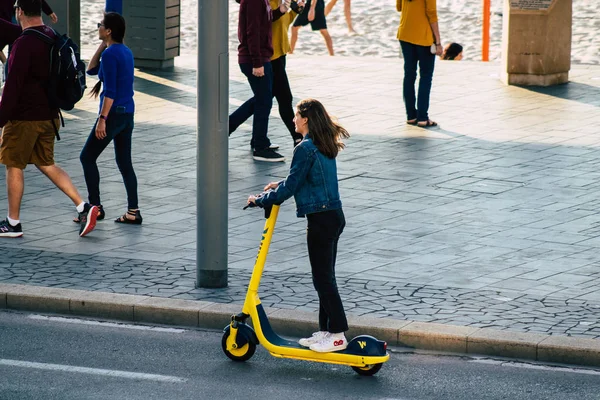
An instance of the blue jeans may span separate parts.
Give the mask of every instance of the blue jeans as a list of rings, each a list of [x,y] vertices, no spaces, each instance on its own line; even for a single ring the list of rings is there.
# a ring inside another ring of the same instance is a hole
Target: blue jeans
[[[429,118],[428,113],[431,87],[435,61],[435,55],[430,53],[430,46],[421,46],[406,42],[400,41],[402,52],[404,59],[404,70],[403,93],[407,116],[407,120],[428,121]],[[419,67],[419,76],[418,100],[415,93],[415,86],[417,74],[417,64]]]
[[[272,108],[273,100],[273,72],[271,63],[269,62],[264,64],[264,71],[265,75],[262,77],[257,77],[252,74],[252,64],[240,64],[241,71],[247,78],[255,96],[247,101],[229,116],[229,132],[230,134],[238,128],[243,123],[254,114],[252,134],[252,146],[257,150],[262,150],[268,148],[271,144],[267,136],[269,117]]]
[[[118,113],[115,109],[109,113],[106,125],[106,130],[107,136],[103,139],[97,139],[95,135],[97,120],[94,125],[90,134],[80,154],[80,160],[84,171],[84,175],[88,191],[89,203],[95,205],[101,205],[99,183],[100,185],[100,176],[96,161],[101,154],[110,142],[114,140],[115,159],[120,172],[123,178],[128,198],[128,208],[133,209],[138,209],[137,178],[132,165],[131,155],[132,143],[132,134],[134,126],[134,113]]]

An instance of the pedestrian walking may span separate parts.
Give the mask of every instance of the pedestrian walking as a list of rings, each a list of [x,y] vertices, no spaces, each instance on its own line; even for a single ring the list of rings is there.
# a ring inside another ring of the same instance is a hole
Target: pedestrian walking
[[[307,0],[304,10],[301,14],[299,14],[293,24],[291,38],[291,49],[290,53],[294,52],[298,37],[298,33],[301,27],[310,24],[312,31],[319,31],[324,38],[329,55],[334,56],[333,42],[327,28],[324,0]]]
[[[436,54],[441,56],[442,50],[437,13],[436,0],[396,0],[397,11],[401,13],[400,25],[397,34],[404,60],[404,71],[403,94],[407,116],[407,123],[411,125],[417,125],[421,127],[430,127],[437,126],[437,123],[431,120],[428,114],[431,88]],[[415,93],[415,86],[417,74],[417,66],[419,70],[419,81],[418,98]]]
[[[137,178],[132,163],[132,137],[134,126],[134,113],[135,109],[133,84],[134,80],[134,61],[132,52],[123,42],[126,29],[126,22],[120,14],[114,12],[104,13],[104,18],[98,25],[98,36],[102,42],[98,47],[88,66],[88,75],[98,75],[99,80],[90,93],[92,97],[100,97],[99,114],[80,154],[80,158],[88,191],[89,202],[97,206],[100,212],[99,219],[104,219],[105,213],[100,197],[100,175],[96,161],[111,141],[114,143],[115,160],[123,179],[127,195],[128,211],[114,222],[141,225],[142,217],[138,205]]]
[[[273,73],[273,82],[272,91],[273,97],[277,100],[280,116],[292,136],[294,146],[298,144],[302,139],[301,135],[295,131],[293,120],[294,119],[293,98],[286,70],[286,56],[290,49],[288,34],[289,27],[293,23],[294,19],[302,9],[304,2],[292,2],[289,0],[270,0],[270,5],[273,10],[272,37],[273,55],[271,58],[271,62]],[[251,98],[240,109],[248,109],[249,116],[254,113],[254,105],[255,99]],[[235,118],[235,123],[240,124],[246,122],[240,118]],[[239,125],[232,126],[230,122],[230,133],[236,130]]]
[[[54,142],[59,126],[59,110],[50,106],[46,89],[50,81],[50,46],[35,34],[26,35],[26,30],[35,30],[51,38],[56,38],[55,32],[44,24],[41,17],[42,7],[41,0],[17,0],[15,7],[16,18],[24,32],[14,42],[9,64],[10,72],[6,81],[0,106],[0,127],[2,131],[0,147],[0,162],[6,166],[6,181],[8,197],[8,217],[0,223],[0,237],[19,237],[23,235],[20,219],[20,209],[24,188],[24,170],[28,164],[33,164],[75,203],[79,215],[80,224],[79,235],[84,237],[94,229],[98,212],[98,208],[83,201],[67,173],[54,163]]]
[[[285,162],[285,157],[275,151],[279,146],[272,145],[267,135],[269,118],[273,101],[273,71],[271,61],[273,55],[272,36],[272,29],[273,13],[268,0],[237,0],[240,4],[238,31],[238,38],[240,43],[238,47],[238,61],[241,71],[247,78],[253,93],[253,98],[246,102],[229,116],[229,135],[254,113],[251,144],[254,160],[270,162]]]
[[[347,26],[350,34],[357,34],[353,27],[352,21],[351,10],[351,0],[344,0],[344,13]],[[336,4],[338,0],[330,0],[325,7],[325,16],[327,17]]]
[[[348,132],[341,126],[333,121],[321,103],[313,99],[307,99],[298,103],[294,121],[297,132],[303,136],[302,142],[295,148],[289,174],[283,181],[268,183],[261,195],[248,197],[248,202],[263,207],[281,203],[294,195],[296,206],[296,215],[307,219],[307,244],[313,282],[319,298],[319,330],[309,338],[300,339],[299,344],[318,352],[327,352],[343,350],[348,346],[344,333],[349,328],[335,278],[335,263],[339,238],[345,226],[345,219],[339,193],[336,160],[337,155],[344,146],[341,140],[349,137]]]

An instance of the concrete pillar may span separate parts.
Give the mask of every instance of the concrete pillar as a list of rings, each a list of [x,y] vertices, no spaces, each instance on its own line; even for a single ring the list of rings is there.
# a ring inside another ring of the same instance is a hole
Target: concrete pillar
[[[57,16],[59,20],[57,24],[52,24],[50,18],[44,14],[43,15],[44,22],[55,29],[61,34],[67,34],[80,48],[80,0],[52,0],[47,2]]]
[[[125,43],[132,50],[136,67],[155,69],[170,68],[174,66],[174,58],[180,54],[180,0],[128,0],[122,3],[124,17],[127,23],[127,28],[125,38]]]
[[[568,78],[571,62],[572,0],[504,0],[503,22],[502,81],[509,85],[526,85],[549,86],[568,82]]]

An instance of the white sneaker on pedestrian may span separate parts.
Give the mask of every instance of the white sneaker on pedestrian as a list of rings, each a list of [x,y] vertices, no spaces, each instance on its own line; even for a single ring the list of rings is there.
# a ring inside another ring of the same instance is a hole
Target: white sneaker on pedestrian
[[[322,337],[320,341],[310,346],[310,348],[312,351],[324,353],[325,352],[331,352],[343,350],[347,348],[347,340],[343,333],[328,333]]]
[[[326,331],[317,331],[319,332],[314,332],[311,337],[307,338],[303,338],[298,341],[298,342],[301,346],[309,348],[312,345],[319,342],[323,336],[327,335],[329,333]]]

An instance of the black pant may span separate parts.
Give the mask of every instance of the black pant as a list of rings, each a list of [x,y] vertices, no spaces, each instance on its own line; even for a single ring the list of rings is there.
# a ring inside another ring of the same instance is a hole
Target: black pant
[[[313,284],[318,294],[320,306],[319,315],[319,326],[321,331],[327,331],[333,333],[347,332],[348,328],[346,316],[338,290],[335,275],[335,268],[338,240],[345,226],[345,219],[342,209],[307,214],[307,236],[308,252],[311,265]]]
[[[106,124],[106,130],[107,136],[103,139],[97,139],[95,135],[96,126],[96,122],[80,154],[80,160],[84,171],[84,175],[88,191],[90,205],[101,205],[100,196],[100,176],[96,161],[101,154],[110,142],[114,140],[114,147],[116,162],[124,181],[128,199],[128,209],[138,209],[137,178],[132,165],[131,154],[132,135],[134,124],[134,115],[131,113],[118,113],[112,110],[108,116]]]
[[[292,105],[293,97],[286,71],[286,56],[284,55],[271,62],[273,78],[272,91],[272,96],[276,98],[279,106],[279,113],[282,120],[286,126],[294,140],[302,139],[302,135],[295,132],[294,119],[295,113]],[[229,117],[229,135],[233,132],[255,112],[255,96],[247,101],[235,112]],[[252,141],[252,147],[256,147],[253,139]]]
[[[404,71],[403,94],[407,116],[407,120],[412,120],[416,118],[419,122],[429,121],[428,113],[430,97],[435,60],[435,54],[431,54],[429,46],[421,46],[406,42],[400,41],[402,52],[404,59]],[[418,98],[415,93],[415,86],[417,75],[417,64],[419,68],[419,79]]]
[[[284,55],[271,62],[273,69],[273,95],[276,99],[278,103],[279,113],[281,118],[294,140],[302,139],[302,135],[296,132],[293,120],[295,116],[293,105],[293,97],[290,86],[286,70],[286,56]]]
[[[239,64],[242,71],[247,78],[253,92],[254,96],[243,104],[229,116],[229,135],[234,131],[251,116],[254,115],[252,133],[252,147],[258,150],[268,149],[271,144],[267,135],[269,118],[272,106],[272,96],[273,75],[271,62],[264,63],[264,77],[257,77],[252,74],[253,68],[252,64]]]

